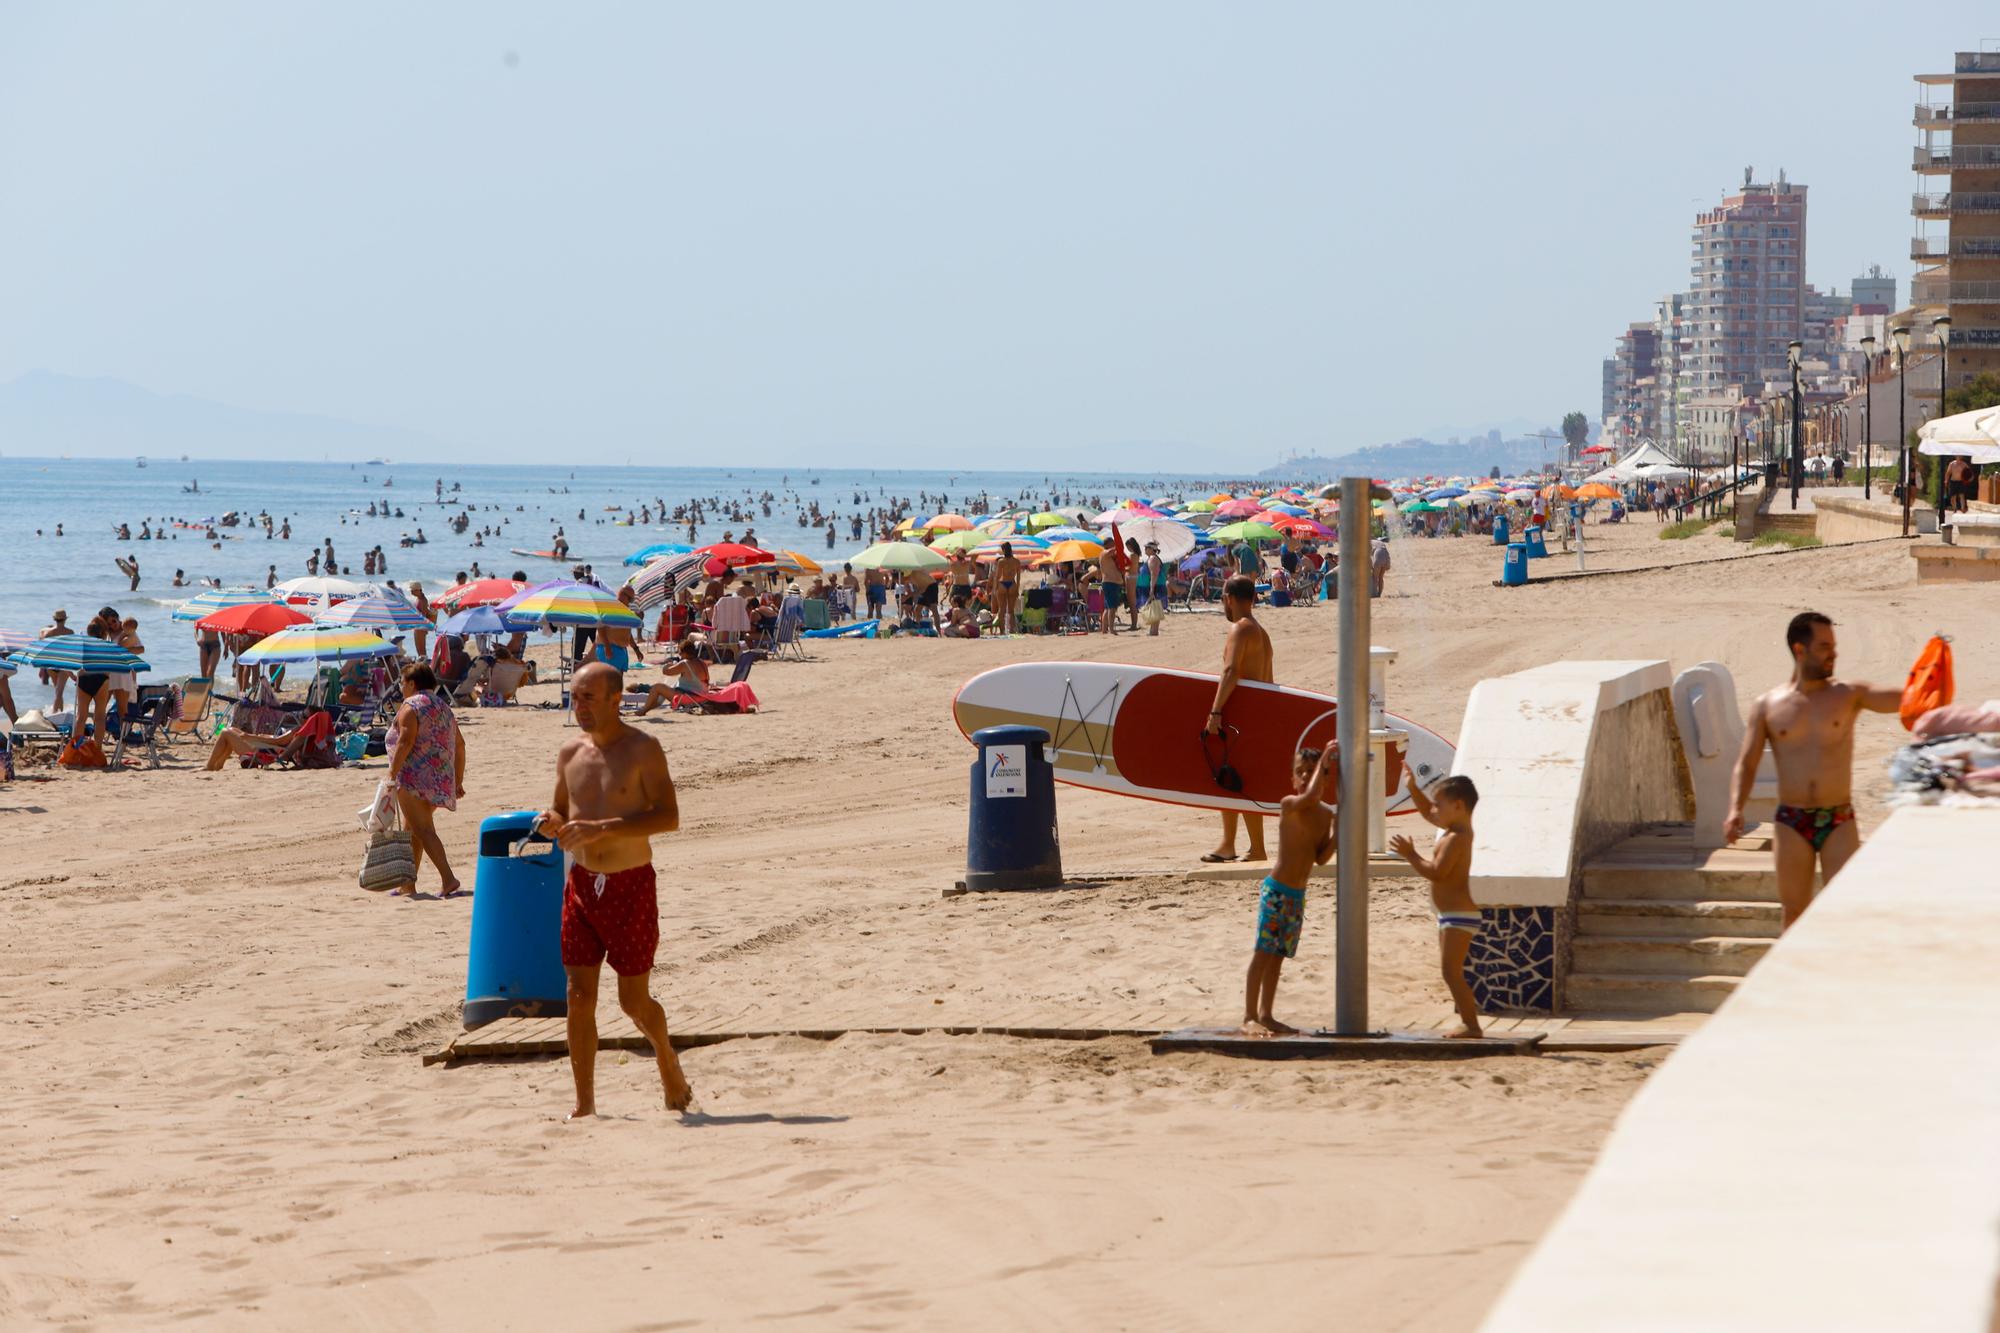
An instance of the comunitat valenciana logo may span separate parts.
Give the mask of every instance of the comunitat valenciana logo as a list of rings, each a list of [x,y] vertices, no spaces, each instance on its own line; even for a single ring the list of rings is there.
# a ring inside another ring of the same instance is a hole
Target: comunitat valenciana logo
[[[996,753],[994,757],[990,775],[996,777],[1003,776],[1009,772],[1009,766],[1005,755]]]

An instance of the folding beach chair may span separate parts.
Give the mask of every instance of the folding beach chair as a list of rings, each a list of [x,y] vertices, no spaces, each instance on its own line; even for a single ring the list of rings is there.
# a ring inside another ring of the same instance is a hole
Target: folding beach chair
[[[129,713],[122,714],[115,703],[107,715],[106,729],[116,739],[110,762],[114,768],[120,764],[126,743],[135,741],[145,745],[150,768],[160,767],[159,737],[170,701],[170,686],[162,684],[139,686]]]
[[[772,656],[778,659],[807,660],[801,638],[804,619],[781,614],[777,622],[773,636]]]
[[[1059,631],[1069,628],[1070,608],[1070,597],[1068,588],[1059,584],[1050,588],[1050,603],[1045,623]]]
[[[817,630],[830,628],[829,606],[825,599],[805,599],[802,604],[804,618],[803,629],[808,630]]]
[[[212,677],[190,677],[179,683],[180,699],[178,714],[165,724],[165,733],[169,744],[187,737],[199,737],[201,728],[210,715],[214,700]]]

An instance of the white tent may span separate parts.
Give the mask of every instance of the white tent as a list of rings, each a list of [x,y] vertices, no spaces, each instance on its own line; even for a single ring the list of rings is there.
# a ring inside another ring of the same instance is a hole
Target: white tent
[[[1985,407],[1932,420],[1919,429],[1918,453],[1934,456],[1964,456],[1976,464],[2000,463],[2000,407]]]
[[[1646,441],[1610,466],[1589,476],[1586,480],[1616,485],[1649,477],[1666,477],[1669,469],[1686,474],[1680,464],[1651,441]]]

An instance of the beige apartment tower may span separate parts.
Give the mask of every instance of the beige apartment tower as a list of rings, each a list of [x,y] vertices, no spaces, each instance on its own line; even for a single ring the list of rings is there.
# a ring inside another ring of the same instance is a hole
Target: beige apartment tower
[[[1945,383],[1953,388],[1983,372],[2000,372],[2000,51],[1957,52],[1951,73],[1916,75],[1923,94],[1914,116],[1922,141],[1915,151],[1914,167],[1926,187],[1912,199],[1916,230],[1911,256],[1920,265],[1911,290],[1911,352],[1934,352],[1938,342],[1934,319],[1950,318]],[[1936,395],[1934,379],[1923,386],[1929,395]]]

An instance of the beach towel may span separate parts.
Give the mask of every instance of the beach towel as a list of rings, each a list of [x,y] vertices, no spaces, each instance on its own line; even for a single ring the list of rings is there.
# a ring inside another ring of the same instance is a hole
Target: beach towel
[[[872,619],[832,628],[804,631],[800,637],[820,639],[857,637],[872,639],[878,637],[880,621]]]
[[[1990,700],[1980,705],[1950,705],[1930,710],[1919,717],[1911,730],[1918,739],[1928,739],[1950,735],[2000,733],[2000,700]]]
[[[1951,703],[1954,695],[1953,667],[1949,639],[1935,634],[1925,645],[1909,674],[1900,706],[1900,716],[1906,730],[1913,730],[1918,720],[1926,713]]]

